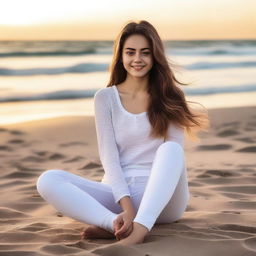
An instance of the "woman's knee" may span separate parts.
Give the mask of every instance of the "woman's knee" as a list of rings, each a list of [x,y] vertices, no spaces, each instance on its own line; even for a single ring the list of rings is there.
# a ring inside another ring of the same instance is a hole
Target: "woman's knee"
[[[183,153],[183,149],[181,145],[179,143],[172,141],[167,141],[163,143],[158,147],[157,151],[172,150],[176,150],[177,152],[177,150]]]
[[[36,185],[37,189],[37,190],[41,196],[44,196],[49,191],[51,187],[56,185],[57,179],[58,181],[57,177],[61,175],[64,171],[56,169],[50,169],[52,170],[47,170],[45,171],[38,177]]]
[[[175,156],[173,157],[179,159],[183,160],[184,158],[184,151],[182,147],[179,143],[172,141],[167,141],[163,143],[157,148],[156,154],[159,155],[159,154],[167,157],[168,159],[171,156]]]

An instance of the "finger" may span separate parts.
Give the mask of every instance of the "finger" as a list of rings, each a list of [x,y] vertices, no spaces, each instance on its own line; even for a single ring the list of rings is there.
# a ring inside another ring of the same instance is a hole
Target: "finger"
[[[117,216],[115,220],[114,219],[113,223],[118,223],[122,220],[121,216]]]
[[[122,228],[118,230],[115,235],[119,235],[127,231],[128,228],[126,224],[125,224],[121,227]]]
[[[129,236],[129,233],[127,231],[122,234],[118,236],[120,240],[121,240]]]
[[[132,226],[131,224],[123,234],[128,236],[132,231]]]
[[[123,226],[122,228],[116,231],[115,234],[117,236],[118,236],[122,234],[124,229],[123,230]]]
[[[113,222],[114,228],[115,230],[120,228],[121,224],[121,221],[120,220],[116,220]]]
[[[130,226],[131,227],[128,227],[127,231],[126,231],[122,234],[118,236],[120,237],[118,238],[123,239],[127,237],[131,234],[132,230],[132,226]]]
[[[120,240],[121,238],[121,234],[117,232],[119,232],[119,229],[118,231],[113,234],[115,235],[117,240]]]
[[[117,223],[115,227],[114,228],[115,232],[116,232],[122,228],[123,224],[124,223]]]

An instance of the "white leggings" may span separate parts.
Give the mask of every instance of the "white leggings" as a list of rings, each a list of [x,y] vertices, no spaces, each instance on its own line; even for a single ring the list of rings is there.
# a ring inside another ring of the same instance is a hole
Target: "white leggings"
[[[150,231],[155,223],[170,223],[180,218],[183,214],[187,206],[189,198],[189,194],[186,170],[184,167],[184,153],[182,147],[176,142],[167,141],[159,146],[156,152],[151,171],[149,176],[143,176],[125,177],[130,190],[131,198],[136,214],[134,221],[143,225]],[[84,223],[91,224],[98,226],[113,233],[114,232],[113,223],[118,214],[123,211],[119,204],[115,203],[111,188],[108,184],[100,182],[93,181],[65,171],[55,169],[43,172],[38,179],[37,184],[37,190],[42,197],[59,211],[65,215]]]

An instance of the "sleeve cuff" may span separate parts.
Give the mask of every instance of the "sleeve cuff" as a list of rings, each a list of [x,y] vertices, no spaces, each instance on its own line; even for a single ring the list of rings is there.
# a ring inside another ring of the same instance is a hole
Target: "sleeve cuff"
[[[123,197],[128,196],[130,197],[130,193],[125,193],[121,194],[117,194],[119,195],[114,194],[115,203],[117,203],[118,205],[118,203]]]

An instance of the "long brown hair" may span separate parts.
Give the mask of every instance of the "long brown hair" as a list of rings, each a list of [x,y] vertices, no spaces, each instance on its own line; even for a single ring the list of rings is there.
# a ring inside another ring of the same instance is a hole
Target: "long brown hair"
[[[196,131],[207,128],[208,122],[207,114],[202,112],[192,110],[188,105],[183,92],[177,85],[188,85],[178,81],[175,76],[165,55],[164,46],[156,30],[149,22],[142,20],[137,23],[133,21],[124,26],[114,43],[114,51],[112,63],[110,67],[110,79],[107,87],[119,84],[126,80],[127,73],[122,62],[122,52],[125,41],[129,36],[136,34],[142,35],[149,41],[153,59],[153,66],[149,72],[149,77],[148,92],[150,96],[149,104],[147,114],[152,127],[151,134],[152,137],[166,137],[168,128],[170,122],[174,123],[180,127],[184,128],[191,137],[196,137]]]

